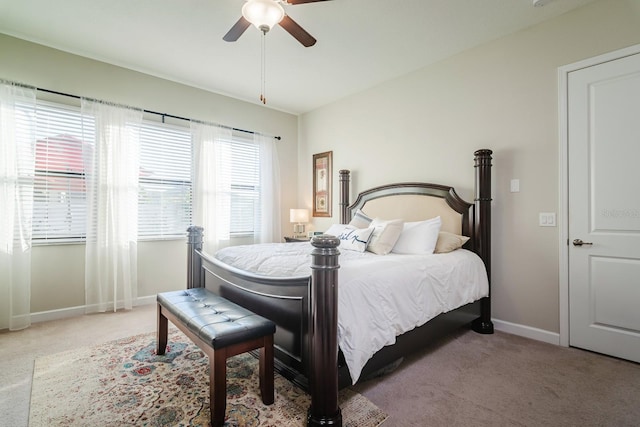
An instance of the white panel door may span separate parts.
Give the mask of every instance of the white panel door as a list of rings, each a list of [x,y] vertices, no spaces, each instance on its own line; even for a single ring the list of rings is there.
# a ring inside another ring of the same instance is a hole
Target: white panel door
[[[568,94],[569,264],[569,345],[634,361],[640,363],[640,53],[568,73]]]

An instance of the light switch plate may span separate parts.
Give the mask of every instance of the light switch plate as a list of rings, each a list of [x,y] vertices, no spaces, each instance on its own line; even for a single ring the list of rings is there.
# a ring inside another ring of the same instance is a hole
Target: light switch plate
[[[539,225],[545,227],[555,227],[556,225],[556,213],[539,213]]]
[[[511,179],[510,184],[510,192],[519,192],[520,190],[520,186],[519,179]]]

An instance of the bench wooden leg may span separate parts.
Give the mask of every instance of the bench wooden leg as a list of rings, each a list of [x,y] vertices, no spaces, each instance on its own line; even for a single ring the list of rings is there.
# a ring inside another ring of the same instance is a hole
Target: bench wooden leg
[[[157,343],[156,354],[160,355],[164,355],[166,350],[168,333],[168,320],[162,312],[162,307],[159,303],[157,306]]]
[[[210,399],[211,421],[212,427],[220,427],[224,425],[226,410],[226,353],[224,349],[214,350],[212,355],[209,356],[210,362]]]
[[[269,405],[274,402],[274,363],[273,340],[273,335],[270,335],[264,338],[264,346],[260,349],[259,370],[259,380],[262,400],[264,404]]]

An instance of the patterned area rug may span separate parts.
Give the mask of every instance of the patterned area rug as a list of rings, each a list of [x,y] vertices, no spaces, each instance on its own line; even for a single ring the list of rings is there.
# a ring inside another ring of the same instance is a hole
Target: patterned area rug
[[[209,426],[210,413],[209,406],[208,357],[178,330],[171,327],[167,352],[162,356],[155,355],[155,333],[150,333],[131,337],[88,348],[83,348],[38,358],[35,363],[30,412],[30,426],[101,426],[105,427],[126,426]],[[264,427],[305,426],[310,399],[306,393],[276,373],[275,380],[275,404],[264,406],[260,398],[257,360],[248,353],[227,359],[227,409],[225,426],[257,426]],[[373,427],[380,425],[387,417],[384,413],[364,397],[346,388],[339,393],[344,426]]]

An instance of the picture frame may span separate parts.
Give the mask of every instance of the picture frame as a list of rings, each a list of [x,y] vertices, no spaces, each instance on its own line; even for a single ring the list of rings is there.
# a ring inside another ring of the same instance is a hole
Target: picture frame
[[[313,217],[332,217],[332,151],[328,151],[313,155]]]

